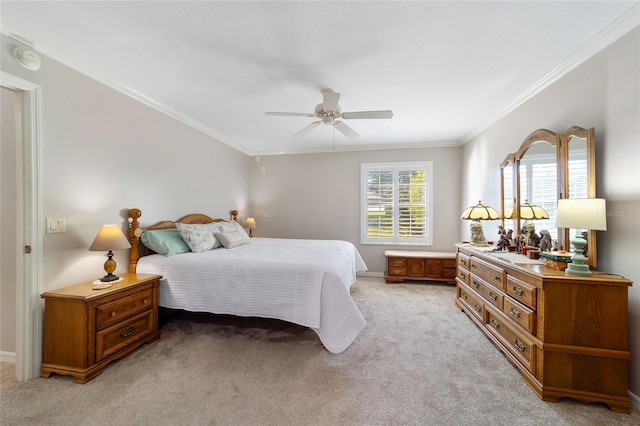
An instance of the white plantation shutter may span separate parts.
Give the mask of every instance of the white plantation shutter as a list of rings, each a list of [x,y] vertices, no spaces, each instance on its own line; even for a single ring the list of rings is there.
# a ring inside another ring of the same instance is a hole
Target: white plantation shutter
[[[556,217],[558,191],[557,170],[557,161],[554,153],[544,153],[546,154],[529,155],[526,162],[522,162],[519,169],[521,186],[520,191],[521,203],[525,203],[525,200],[546,210],[549,215],[549,219],[543,220],[536,220],[533,222],[538,235],[542,229],[548,230],[553,240],[558,240],[557,229],[555,225]]]
[[[362,195],[362,216],[361,243],[411,244],[428,245],[432,243],[432,233],[430,187],[432,176],[432,169],[431,162],[408,162],[404,163],[389,163],[361,164]]]

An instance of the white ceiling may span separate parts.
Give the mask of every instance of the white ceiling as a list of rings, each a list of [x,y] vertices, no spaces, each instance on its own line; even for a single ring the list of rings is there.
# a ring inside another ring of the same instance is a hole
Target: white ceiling
[[[637,14],[637,1],[515,1],[487,2],[425,1],[289,1],[249,2],[239,1],[55,2],[0,2],[3,33],[17,33],[33,42],[36,50],[81,70],[191,124],[248,154],[331,151],[334,144],[332,126],[319,126],[305,137],[293,139],[292,135],[315,120],[307,117],[267,117],[265,111],[313,112],[314,106],[322,101],[321,89],[330,88],[341,94],[342,111],[392,109],[395,115],[391,120],[347,120],[348,125],[362,136],[354,142],[335,132],[335,150],[462,144],[534,93],[614,40],[610,34],[631,8]]]

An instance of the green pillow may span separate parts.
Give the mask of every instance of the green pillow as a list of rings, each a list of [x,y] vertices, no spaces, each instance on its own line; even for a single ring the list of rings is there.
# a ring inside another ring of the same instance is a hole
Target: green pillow
[[[178,229],[165,229],[163,230],[157,230],[147,231],[142,234],[141,239],[142,243],[148,248],[156,253],[168,256],[192,251],[178,232]]]

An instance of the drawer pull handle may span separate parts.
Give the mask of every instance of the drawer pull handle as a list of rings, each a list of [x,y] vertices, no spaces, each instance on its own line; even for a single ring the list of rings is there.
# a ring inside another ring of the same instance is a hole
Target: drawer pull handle
[[[474,307],[476,311],[480,313],[482,311],[482,307],[477,304],[475,304]]]
[[[514,342],[517,348],[520,352],[525,352],[527,349],[525,345],[520,339],[516,338]]]
[[[513,291],[516,295],[523,296],[525,292],[521,287],[514,285],[512,289],[513,289]]]
[[[466,300],[468,296],[467,295],[466,293],[461,293],[461,295],[462,299]]]
[[[143,299],[142,302],[143,306],[144,305],[148,304],[148,300],[147,299]]]
[[[491,299],[495,301],[497,301],[498,297],[497,295],[492,292],[489,293]]]
[[[117,315],[115,311],[111,312],[110,315],[111,317],[115,317]]]
[[[471,266],[472,269],[476,269],[477,267],[477,265],[473,264]]]
[[[127,328],[120,333],[120,336],[123,338],[127,337],[133,334],[136,328],[135,326],[132,326]]]
[[[462,272],[460,272],[460,276],[462,279],[466,279],[466,273]]]
[[[465,259],[460,259],[460,263],[464,266],[466,266],[467,262]]]
[[[494,276],[494,279],[498,281],[502,281],[502,278],[499,276]]]
[[[520,318],[521,317],[521,313],[517,308],[511,307],[510,310],[511,315],[516,318]]]
[[[495,329],[499,329],[500,325],[498,321],[493,318],[491,320],[491,324]]]
[[[474,280],[472,283],[472,284],[475,288],[479,288],[479,284],[478,282]]]

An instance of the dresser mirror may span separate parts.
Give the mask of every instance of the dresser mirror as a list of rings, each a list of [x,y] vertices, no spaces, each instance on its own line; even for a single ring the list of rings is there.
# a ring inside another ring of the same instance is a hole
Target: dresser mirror
[[[501,225],[508,230],[517,230],[518,228],[514,217],[507,219],[506,217],[506,212],[515,208],[515,203],[516,199],[515,192],[515,165],[514,155],[510,153],[500,166],[501,168],[501,206],[500,204],[502,221]]]
[[[595,198],[596,194],[595,187],[595,141],[594,128],[586,129],[574,126],[566,130],[560,137],[564,169],[562,194],[564,198]],[[586,234],[587,245],[586,250],[587,262],[590,266],[595,267],[597,258],[596,253],[596,231],[588,230]],[[569,249],[569,241],[578,232],[582,234],[583,230],[569,229],[562,229],[563,239],[566,243],[565,249]]]
[[[565,250],[570,250],[570,239],[578,230],[559,229],[555,227],[558,198],[595,198],[595,147],[594,129],[585,129],[575,126],[560,134],[544,129],[539,129],[529,134],[515,154],[509,154],[501,164],[501,191],[502,225],[507,229],[513,229],[515,238],[524,223],[517,206],[527,203],[541,207],[548,213],[550,219],[534,220],[535,231],[539,234],[542,229],[548,230],[552,239],[558,243],[558,247]],[[596,244],[595,231],[587,231],[587,262],[591,267],[596,267]],[[512,215],[508,214],[509,210],[513,211]]]

